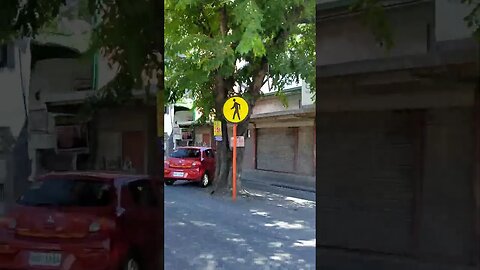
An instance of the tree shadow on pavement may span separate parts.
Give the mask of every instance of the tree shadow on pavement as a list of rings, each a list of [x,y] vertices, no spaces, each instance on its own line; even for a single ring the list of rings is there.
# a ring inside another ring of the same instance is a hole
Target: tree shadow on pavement
[[[230,198],[209,196],[205,193],[188,193],[188,197],[195,197],[195,211],[189,211],[184,204],[180,205],[180,202],[166,200],[165,205],[173,208],[166,210],[165,226],[166,234],[166,242],[176,246],[165,252],[165,269],[226,269],[230,270],[253,269],[315,269],[315,202],[264,192],[252,192],[247,196],[238,197],[237,202],[232,202]],[[191,183],[177,185],[187,189],[191,187]],[[174,213],[175,218],[167,219],[169,213]],[[185,263],[188,262],[188,268]]]

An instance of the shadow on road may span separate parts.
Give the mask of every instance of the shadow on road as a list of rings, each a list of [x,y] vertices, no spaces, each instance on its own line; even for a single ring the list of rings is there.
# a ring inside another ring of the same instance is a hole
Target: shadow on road
[[[165,198],[165,230],[166,234],[165,243],[165,269],[226,269],[230,270],[243,269],[315,269],[315,202],[267,192],[250,191],[244,196],[240,196],[236,202],[232,202],[230,198],[210,196],[194,183],[180,182],[166,189]]]

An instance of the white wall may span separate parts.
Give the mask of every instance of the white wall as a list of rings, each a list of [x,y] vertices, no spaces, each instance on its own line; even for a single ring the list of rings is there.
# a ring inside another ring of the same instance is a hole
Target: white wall
[[[177,121],[178,124],[180,124],[183,122],[187,122],[192,121],[194,120],[193,113],[194,112],[188,111],[180,111],[175,113],[174,120]]]
[[[275,112],[292,110],[296,110],[300,109],[301,95],[300,93],[296,94],[288,95],[287,96],[288,107],[285,108],[283,104],[279,98],[275,96],[271,96],[262,98],[257,101],[253,109],[252,114],[261,114]]]
[[[23,126],[25,119],[24,103],[21,84],[21,78],[19,56],[21,61],[27,106],[28,106],[28,92],[30,77],[30,68],[31,58],[29,42],[27,41],[16,41],[14,44],[14,68],[0,68],[0,126],[10,127],[14,137],[17,137]],[[23,51],[19,54],[19,48]]]
[[[118,64],[113,65],[112,68],[109,67],[107,58],[102,56],[99,54],[97,60],[98,58],[97,65],[97,89],[98,89],[104,86],[109,82],[115,78],[116,74],[116,69],[118,68]]]
[[[30,99],[31,103],[30,109],[40,109],[45,107],[44,103],[56,101],[83,100],[90,91],[74,91],[75,79],[83,79],[92,78],[92,66],[89,62],[76,59],[48,59],[37,62],[33,70],[31,84],[32,86],[30,90],[31,95]],[[35,93],[40,90],[40,101],[35,100]]]
[[[166,110],[167,110],[164,115],[164,132],[168,134],[170,136],[173,130],[174,116],[174,106],[172,105],[168,106],[167,106]],[[168,114],[167,112],[168,110]]]
[[[310,87],[309,86],[306,82],[302,81],[302,85],[301,104],[303,106],[311,105],[314,104],[314,100],[312,99],[314,95],[311,91]]]

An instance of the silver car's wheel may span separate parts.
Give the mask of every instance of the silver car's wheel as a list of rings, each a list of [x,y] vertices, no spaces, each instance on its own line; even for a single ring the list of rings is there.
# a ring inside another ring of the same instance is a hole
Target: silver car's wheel
[[[208,173],[205,173],[202,178],[201,181],[201,187],[207,187],[209,185],[210,181],[208,175]]]

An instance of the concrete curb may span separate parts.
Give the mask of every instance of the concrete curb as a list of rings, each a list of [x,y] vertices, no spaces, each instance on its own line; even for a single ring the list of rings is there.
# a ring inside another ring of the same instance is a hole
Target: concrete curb
[[[263,178],[255,177],[253,174],[249,173],[244,173],[242,176],[242,181],[249,182],[253,183],[258,185],[271,186],[278,188],[283,188],[301,191],[313,193],[316,193],[315,187],[311,185],[303,185],[295,183],[290,183],[286,181],[279,180],[275,181],[267,178]]]

